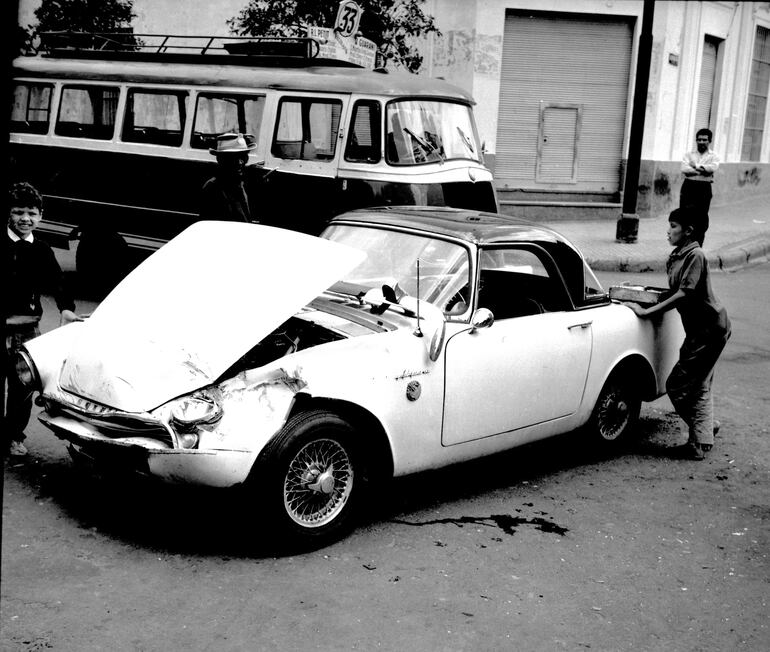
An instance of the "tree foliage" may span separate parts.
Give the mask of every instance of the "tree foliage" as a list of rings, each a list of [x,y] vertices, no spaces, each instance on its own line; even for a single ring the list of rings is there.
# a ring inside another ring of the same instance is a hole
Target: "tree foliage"
[[[424,0],[356,0],[363,12],[359,28],[359,34],[377,44],[380,57],[386,61],[393,61],[416,73],[424,60],[413,43],[416,38],[433,33],[440,35],[434,18],[423,11]],[[236,16],[227,21],[228,26],[234,34],[242,36],[304,36],[308,25],[333,27],[339,4],[339,0],[249,0],[248,5]]]
[[[115,32],[132,33],[133,29],[131,24],[136,15],[133,10],[134,0],[42,0],[41,5],[35,10],[34,14],[38,21],[37,25],[28,27],[28,44],[36,40],[42,32],[57,31],[90,32]]]

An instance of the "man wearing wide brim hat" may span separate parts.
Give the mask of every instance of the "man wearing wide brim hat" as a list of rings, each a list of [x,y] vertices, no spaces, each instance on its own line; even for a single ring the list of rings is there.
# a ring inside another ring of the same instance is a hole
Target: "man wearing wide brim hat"
[[[217,164],[217,173],[203,185],[201,197],[200,214],[201,219],[215,219],[233,221],[256,222],[244,179],[244,174],[249,156],[249,152],[257,147],[253,134],[225,133],[217,137],[215,147],[209,149],[210,153],[216,156]]]

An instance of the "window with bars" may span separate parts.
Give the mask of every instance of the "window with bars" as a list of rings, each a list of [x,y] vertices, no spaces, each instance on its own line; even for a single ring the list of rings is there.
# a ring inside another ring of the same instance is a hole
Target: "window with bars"
[[[380,160],[381,152],[381,114],[380,103],[375,100],[360,100],[354,105],[352,121],[345,152],[345,159],[349,161],[375,163]]]
[[[754,44],[744,132],[741,159],[745,161],[759,161],[760,159],[770,84],[770,29],[758,26]]]

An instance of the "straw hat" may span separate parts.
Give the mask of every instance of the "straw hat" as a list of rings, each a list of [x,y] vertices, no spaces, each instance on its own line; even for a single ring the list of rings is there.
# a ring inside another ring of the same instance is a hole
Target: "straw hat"
[[[255,137],[251,134],[229,133],[225,133],[218,136],[216,142],[216,147],[209,149],[210,153],[215,155],[233,153],[247,152],[256,148],[257,146]]]

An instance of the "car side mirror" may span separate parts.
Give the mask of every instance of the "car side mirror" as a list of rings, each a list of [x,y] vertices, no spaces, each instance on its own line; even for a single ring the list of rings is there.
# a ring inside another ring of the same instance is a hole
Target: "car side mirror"
[[[491,327],[494,322],[494,315],[488,308],[478,308],[473,314],[471,320],[471,334],[477,330]]]

